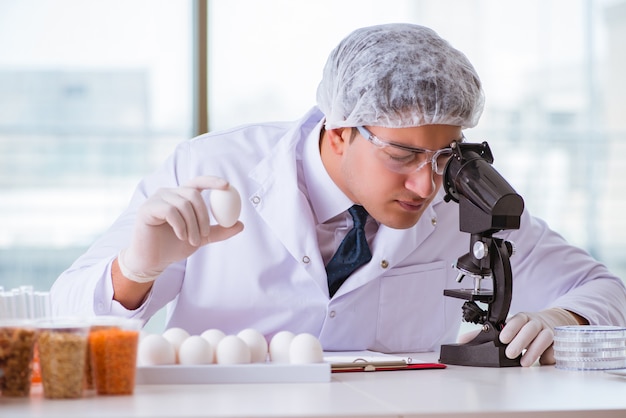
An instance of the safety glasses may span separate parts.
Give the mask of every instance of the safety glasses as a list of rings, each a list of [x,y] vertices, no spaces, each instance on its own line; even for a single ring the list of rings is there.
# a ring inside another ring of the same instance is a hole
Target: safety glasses
[[[448,147],[436,151],[408,146],[380,139],[363,126],[357,126],[356,128],[361,135],[372,144],[377,147],[376,155],[386,168],[392,171],[403,174],[407,174],[418,171],[430,163],[434,174],[442,175],[448,162],[452,155],[452,149]],[[462,137],[459,142],[463,141],[464,137]]]

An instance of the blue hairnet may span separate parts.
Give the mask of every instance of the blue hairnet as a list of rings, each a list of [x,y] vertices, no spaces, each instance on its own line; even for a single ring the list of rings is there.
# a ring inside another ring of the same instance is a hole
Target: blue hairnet
[[[484,106],[484,96],[479,78],[474,68],[464,54],[454,48],[431,29],[417,25],[396,23],[361,28],[348,35],[331,53],[324,68],[322,80],[318,86],[317,95],[318,106],[326,116],[326,127],[330,129],[338,127],[351,127],[363,125],[380,126],[391,128],[410,127],[433,124],[447,124],[468,128],[476,126]]]

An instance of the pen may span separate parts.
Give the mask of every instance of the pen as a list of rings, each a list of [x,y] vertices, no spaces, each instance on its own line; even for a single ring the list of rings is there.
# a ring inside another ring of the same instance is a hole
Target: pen
[[[443,364],[439,363],[413,363],[409,364],[404,361],[376,361],[372,362],[368,361],[356,361],[354,362],[331,363],[331,372],[362,372],[383,371],[400,370],[423,369],[441,369],[447,367]]]

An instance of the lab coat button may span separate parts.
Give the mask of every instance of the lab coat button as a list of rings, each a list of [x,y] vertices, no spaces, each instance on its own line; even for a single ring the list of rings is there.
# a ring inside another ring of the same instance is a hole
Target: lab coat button
[[[304,257],[303,255],[302,262],[306,264],[310,263],[310,259],[309,257],[305,255]]]
[[[334,318],[336,316],[336,312],[334,311],[330,311],[329,313],[329,317],[332,318]]]
[[[261,201],[261,197],[256,195],[252,197],[251,200],[254,205],[258,205]]]
[[[389,264],[387,260],[382,260],[380,264],[381,268],[385,269],[388,268]]]
[[[431,224],[434,226],[436,226],[437,222],[437,220],[434,216],[432,219],[431,217]]]

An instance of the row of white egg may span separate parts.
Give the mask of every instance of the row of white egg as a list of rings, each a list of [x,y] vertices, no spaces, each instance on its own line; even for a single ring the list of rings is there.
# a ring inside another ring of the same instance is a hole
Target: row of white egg
[[[181,328],[171,328],[160,334],[151,334],[143,335],[139,343],[137,361],[140,366],[166,365],[179,364],[183,365],[222,364],[239,364],[272,362],[277,363],[306,364],[323,362],[323,350],[318,338],[308,333],[295,334],[289,331],[281,331],[274,335],[268,344],[267,340],[259,331],[249,328],[241,331],[235,335],[226,335],[223,331],[216,329],[209,329],[198,335],[191,335],[185,330]]]

